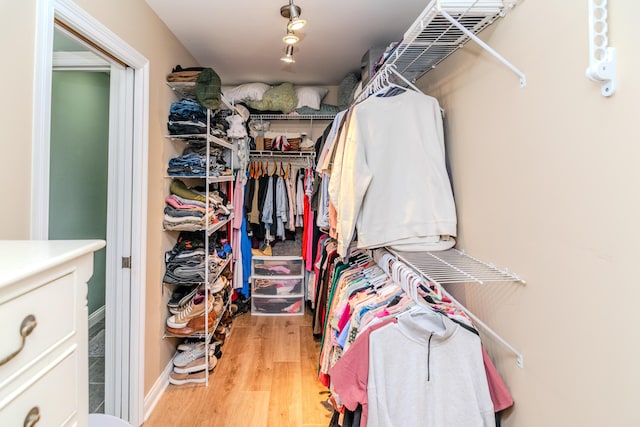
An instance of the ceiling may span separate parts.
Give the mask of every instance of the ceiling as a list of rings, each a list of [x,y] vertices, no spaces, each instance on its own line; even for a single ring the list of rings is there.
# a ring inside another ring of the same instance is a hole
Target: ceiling
[[[295,4],[302,8],[301,17],[307,20],[307,25],[295,34],[301,38],[294,51],[295,64],[289,65],[278,59],[283,56],[285,46],[281,39],[285,35],[287,20],[280,15],[280,7],[287,4],[288,0],[180,0],[145,0],[193,56],[199,64],[179,64],[185,67],[197,65],[212,68],[219,74],[224,85],[230,85],[251,82],[337,85],[349,71],[359,71],[362,56],[371,46],[387,46],[391,41],[398,41],[427,4],[429,0],[295,0]]]

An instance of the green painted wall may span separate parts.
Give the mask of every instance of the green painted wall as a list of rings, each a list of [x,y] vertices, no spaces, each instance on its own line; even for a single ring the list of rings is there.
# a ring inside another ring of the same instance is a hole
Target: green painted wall
[[[95,238],[106,239],[107,211],[108,140],[109,120],[109,89],[110,77],[106,72],[57,71],[53,72],[50,171],[50,190],[49,239],[90,239]],[[88,304],[90,314],[105,304],[105,262],[106,252],[104,248],[95,254],[94,274],[89,283]]]

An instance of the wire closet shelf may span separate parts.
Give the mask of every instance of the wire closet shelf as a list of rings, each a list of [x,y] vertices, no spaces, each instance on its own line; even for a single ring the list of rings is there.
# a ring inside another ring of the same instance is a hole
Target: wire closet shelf
[[[491,336],[516,356],[517,366],[521,368],[525,365],[522,353],[515,348],[452,296],[442,285],[472,283],[481,284],[502,282],[507,283],[526,283],[523,279],[505,269],[500,269],[493,265],[479,260],[458,249],[450,249],[445,251],[403,252],[393,250],[385,247],[382,251],[387,251],[397,260],[403,263],[428,281],[438,285],[444,295],[448,297],[467,314],[480,329],[484,333]]]
[[[517,4],[519,0],[510,1],[494,0],[431,0],[423,11],[411,26],[405,33],[402,40],[385,60],[383,67],[393,67],[406,79],[414,83],[424,74],[433,69],[441,62],[471,39],[496,58],[518,76],[522,87],[526,86],[526,77],[523,73],[488,45],[477,37],[479,33],[502,17]]]

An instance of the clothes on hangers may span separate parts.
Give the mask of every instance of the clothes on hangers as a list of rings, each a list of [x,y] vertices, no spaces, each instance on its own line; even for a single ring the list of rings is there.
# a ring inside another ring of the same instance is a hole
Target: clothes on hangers
[[[376,263],[365,253],[354,249],[346,265],[337,255],[328,263],[329,253],[336,252],[336,242],[325,235],[322,245],[326,250],[316,260],[318,279],[316,315],[324,313],[318,379],[332,390],[334,402],[352,412],[360,404],[363,408],[361,425],[389,426],[422,425],[428,426],[457,425],[495,426],[495,412],[511,405],[513,401],[492,364],[485,361],[478,333],[465,315],[447,299],[435,284],[422,282],[408,267],[390,257],[379,256]],[[497,385],[504,394],[500,398],[490,390]],[[406,370],[418,364],[418,370]]]
[[[371,97],[351,108],[345,138],[340,138],[331,172],[330,197],[337,211],[337,235],[339,243],[339,252],[343,256],[357,229],[359,247],[368,248],[388,246],[401,250],[444,250],[453,246],[457,223],[454,200],[446,168],[442,122],[437,99],[409,90],[401,94],[388,98]]]

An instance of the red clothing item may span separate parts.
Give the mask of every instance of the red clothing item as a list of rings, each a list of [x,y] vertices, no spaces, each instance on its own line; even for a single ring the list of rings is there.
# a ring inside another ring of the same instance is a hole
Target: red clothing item
[[[367,423],[368,407],[367,391],[369,368],[369,335],[374,331],[391,323],[397,323],[397,318],[393,317],[382,321],[381,323],[371,326],[359,334],[354,342],[330,370],[329,373],[333,387],[347,409],[354,412],[359,402],[362,406],[362,414],[360,426],[366,427]]]
[[[491,398],[494,408],[494,412],[499,412],[513,405],[513,400],[508,389],[500,376],[491,360],[483,347],[482,350],[485,369]]]

